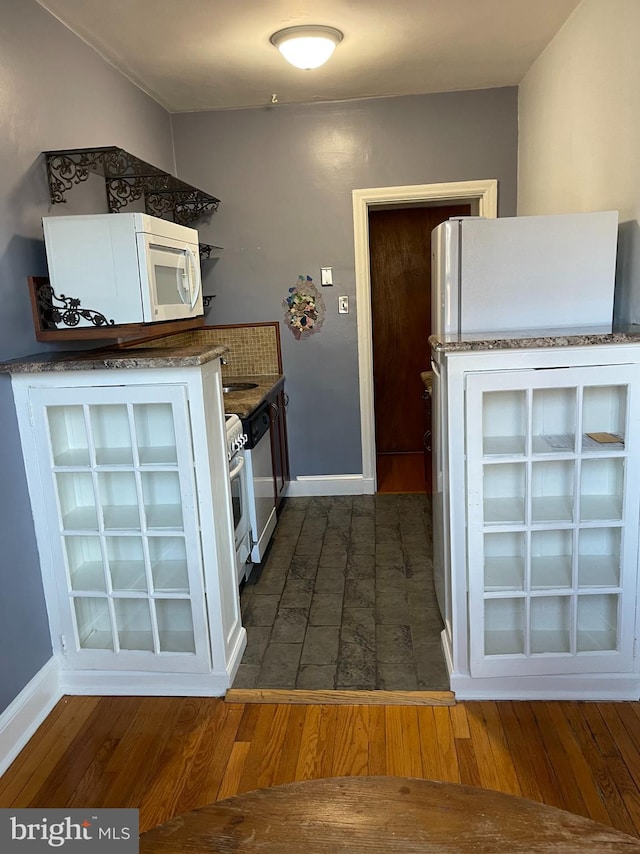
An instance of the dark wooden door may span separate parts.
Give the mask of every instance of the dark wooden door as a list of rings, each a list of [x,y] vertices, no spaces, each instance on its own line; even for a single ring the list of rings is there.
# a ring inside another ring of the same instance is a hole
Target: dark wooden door
[[[430,361],[428,338],[431,331],[430,305],[431,281],[431,259],[430,240],[431,232],[438,224],[452,216],[470,215],[469,204],[441,207],[415,207],[387,210],[370,210],[369,219],[376,449],[378,454],[423,452],[424,420],[423,386],[419,374],[429,369]]]

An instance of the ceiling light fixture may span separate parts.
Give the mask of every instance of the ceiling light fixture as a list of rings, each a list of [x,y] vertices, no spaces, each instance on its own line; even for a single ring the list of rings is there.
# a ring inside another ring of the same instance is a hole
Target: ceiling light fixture
[[[270,41],[278,49],[288,62],[298,68],[306,70],[317,68],[324,64],[331,56],[336,46],[343,38],[342,32],[332,27],[331,26],[298,26],[282,29],[272,35]]]

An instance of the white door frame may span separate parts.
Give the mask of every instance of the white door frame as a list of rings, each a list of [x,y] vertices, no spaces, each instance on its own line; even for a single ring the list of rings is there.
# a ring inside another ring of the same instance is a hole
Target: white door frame
[[[360,400],[363,479],[363,493],[374,494],[377,488],[376,477],[375,417],[374,409],[371,291],[368,213],[370,207],[395,206],[402,208],[413,206],[425,206],[429,203],[471,202],[473,214],[493,218],[497,216],[497,179],[447,183],[360,189],[352,191],[354,230],[355,267]]]

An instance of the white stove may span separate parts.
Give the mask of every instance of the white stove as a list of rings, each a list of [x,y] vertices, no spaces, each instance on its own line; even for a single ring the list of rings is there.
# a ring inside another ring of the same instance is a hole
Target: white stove
[[[227,414],[225,418],[226,440],[227,455],[229,463],[229,473],[235,542],[236,556],[236,567],[238,583],[242,582],[248,576],[252,566],[250,558],[251,550],[251,530],[249,514],[247,481],[243,449],[247,441],[240,418],[235,414]]]
[[[234,414],[225,414],[226,439],[227,455],[229,461],[243,448],[247,441],[247,437],[243,430],[242,423],[238,415]]]

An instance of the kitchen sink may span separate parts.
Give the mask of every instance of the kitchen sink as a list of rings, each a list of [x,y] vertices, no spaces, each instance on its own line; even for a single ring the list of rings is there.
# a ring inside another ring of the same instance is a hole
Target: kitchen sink
[[[254,389],[258,387],[258,383],[248,382],[238,382],[234,383],[224,384],[222,389],[224,393],[243,391]]]

